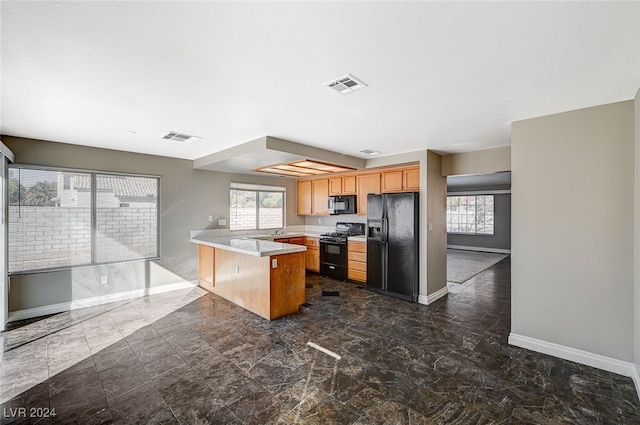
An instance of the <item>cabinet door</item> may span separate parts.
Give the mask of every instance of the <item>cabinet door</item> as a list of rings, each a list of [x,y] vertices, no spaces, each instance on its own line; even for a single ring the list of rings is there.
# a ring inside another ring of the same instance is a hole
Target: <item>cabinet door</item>
[[[338,196],[343,194],[342,183],[342,177],[332,177],[334,178],[329,178],[329,195],[332,196]]]
[[[309,180],[305,181],[297,181],[297,215],[312,215],[312,182]]]
[[[328,215],[328,179],[322,179],[320,180],[312,180],[312,215]]]
[[[382,174],[382,193],[395,192],[401,192],[403,189],[403,170],[394,170],[392,171],[384,171]]]
[[[199,285],[208,290],[213,290],[214,284],[214,248],[206,245],[198,245],[198,271]]]
[[[420,188],[420,167],[415,167],[417,168],[412,168],[404,170],[403,173],[404,180],[403,184],[404,190],[409,191],[418,191]]]
[[[343,176],[342,179],[342,194],[345,195],[354,195],[357,193],[356,188],[356,177],[355,175],[353,176]]]
[[[367,194],[371,193],[376,194],[381,194],[381,178],[379,172],[374,174],[359,175],[357,178],[358,187],[357,200],[357,215],[367,215]]]
[[[319,238],[313,237],[304,237],[304,245],[306,245],[308,247],[319,247]]]
[[[320,272],[320,259],[319,248],[313,247],[307,247],[307,251],[305,253],[305,268],[310,271],[318,273]]]

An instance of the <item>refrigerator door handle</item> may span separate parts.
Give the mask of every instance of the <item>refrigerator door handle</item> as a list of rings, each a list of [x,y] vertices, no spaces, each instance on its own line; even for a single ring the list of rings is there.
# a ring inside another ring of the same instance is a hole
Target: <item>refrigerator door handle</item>
[[[388,219],[386,218],[385,217],[382,221],[382,232],[381,239],[383,243],[387,243],[388,241]]]

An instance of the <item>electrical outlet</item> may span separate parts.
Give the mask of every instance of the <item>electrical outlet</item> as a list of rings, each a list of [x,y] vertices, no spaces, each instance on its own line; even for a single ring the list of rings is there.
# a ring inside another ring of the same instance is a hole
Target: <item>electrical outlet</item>
[[[239,266],[240,265],[236,265],[235,268],[235,273],[238,274],[240,273]]]
[[[226,226],[227,224],[227,220],[225,219],[219,219],[218,221],[218,225],[221,226]]]
[[[318,218],[318,224],[321,224],[322,223],[320,218]]]
[[[273,259],[272,260],[272,268],[275,269],[277,268],[277,259],[275,258]]]
[[[432,231],[433,229],[433,223],[429,223],[428,226],[429,231]]]
[[[102,277],[101,275],[101,284],[106,285],[104,284],[108,284],[108,277],[107,275],[103,275]]]
[[[209,215],[208,218],[208,220],[209,222],[213,222],[214,220],[213,215]]]

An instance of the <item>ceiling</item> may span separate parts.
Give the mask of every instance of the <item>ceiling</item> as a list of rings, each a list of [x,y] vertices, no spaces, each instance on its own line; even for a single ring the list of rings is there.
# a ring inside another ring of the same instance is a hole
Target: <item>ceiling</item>
[[[380,150],[380,156],[426,149],[452,153],[509,145],[511,121],[634,98],[640,84],[640,2],[200,2],[1,2],[2,70],[0,130],[3,134],[196,160],[267,135],[359,158],[368,158],[360,149]],[[368,86],[344,95],[322,84],[349,72]],[[169,130],[202,137],[192,143],[161,139]]]

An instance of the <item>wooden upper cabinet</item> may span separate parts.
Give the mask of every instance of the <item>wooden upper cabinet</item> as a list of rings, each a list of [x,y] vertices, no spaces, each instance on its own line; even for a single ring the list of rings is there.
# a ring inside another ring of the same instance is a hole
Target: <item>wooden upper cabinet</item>
[[[297,215],[312,215],[312,182],[309,180],[297,180]]]
[[[312,180],[312,215],[329,215],[328,212],[329,183],[328,179],[321,179],[319,180]]]
[[[372,193],[376,194],[393,192],[416,191],[420,190],[420,166],[409,166],[411,167],[380,170],[376,173],[368,171],[360,174],[341,175],[311,180],[297,180],[297,215],[328,215],[328,196],[357,195],[357,214],[362,215],[367,215],[367,194]]]
[[[367,215],[367,195],[371,193],[376,194],[381,194],[381,173],[373,173],[371,174],[357,175],[357,186],[358,190],[357,195],[357,215]]]
[[[382,171],[382,185],[381,189],[383,193],[392,192],[399,192],[403,191],[403,170],[394,170],[390,171]]]
[[[331,177],[333,178],[329,178],[329,195],[332,196],[337,196],[342,195],[343,191],[342,190],[342,177]]]
[[[409,191],[418,191],[420,188],[420,167],[410,167],[412,168],[399,169],[384,171],[382,173],[382,193]]]
[[[342,179],[342,194],[345,195],[356,195],[357,193],[356,176],[354,175],[350,175],[352,176],[343,176]]]
[[[356,182],[356,175],[351,175],[349,176],[343,176],[333,177],[329,178],[329,196],[351,195],[355,195],[357,193]]]
[[[408,168],[403,171],[403,182],[404,190],[411,191],[418,191],[420,188],[420,167],[414,167],[412,168]]]

